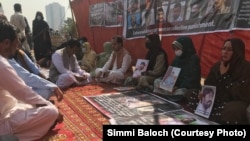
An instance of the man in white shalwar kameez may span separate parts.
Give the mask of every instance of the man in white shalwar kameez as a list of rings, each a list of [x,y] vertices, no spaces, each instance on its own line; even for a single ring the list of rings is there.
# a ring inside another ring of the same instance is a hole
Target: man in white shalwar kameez
[[[122,37],[118,36],[114,36],[112,39],[112,45],[113,51],[109,59],[102,68],[97,68],[95,71],[96,77],[101,79],[100,80],[100,81],[105,82],[110,82],[116,84],[123,84],[123,82],[127,73],[129,73],[129,71],[132,71],[131,65],[132,59],[130,54],[123,46],[123,41]]]
[[[91,82],[91,78],[89,73],[84,70],[81,69],[77,61],[75,54],[81,46],[80,45],[79,41],[75,39],[71,39],[66,43],[64,48],[60,49],[53,53],[52,58],[52,63],[49,72],[49,76],[50,80],[54,83],[56,83],[59,88],[67,88],[71,86],[73,84],[79,85],[83,85],[88,83]]]
[[[8,62],[7,58],[10,58],[11,55],[13,55],[20,43],[17,37],[17,32],[16,27],[10,24],[6,21],[0,20],[0,69],[1,78],[0,81],[0,135],[12,134],[18,137],[20,141],[31,141],[39,139],[45,135],[50,129],[54,124],[58,117],[59,113],[57,108],[50,102],[46,100],[39,95],[30,88],[24,82],[17,74],[13,68]]]

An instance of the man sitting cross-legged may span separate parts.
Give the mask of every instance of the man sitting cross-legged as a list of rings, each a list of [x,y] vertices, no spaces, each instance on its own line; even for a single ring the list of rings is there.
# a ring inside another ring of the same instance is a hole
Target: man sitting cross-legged
[[[20,43],[19,41],[16,27],[15,27],[8,22],[3,20],[0,20],[0,69],[1,78],[0,81],[0,95],[1,93],[0,102],[0,110],[1,114],[0,121],[0,135],[13,134],[18,137],[20,141],[29,141],[38,139],[44,136],[48,131],[54,124],[58,117],[59,113],[57,108],[50,102],[43,98],[34,91],[28,86],[24,82],[17,74],[13,68],[8,62],[7,60],[16,50]]]

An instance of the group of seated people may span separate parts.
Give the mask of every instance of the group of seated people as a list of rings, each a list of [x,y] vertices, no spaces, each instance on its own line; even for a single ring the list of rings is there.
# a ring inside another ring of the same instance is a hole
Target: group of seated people
[[[123,38],[120,36],[114,36],[111,41],[113,51],[112,52],[105,63],[102,67],[92,67],[93,75],[80,68],[76,58],[74,57],[73,53],[76,49],[71,47],[70,45],[61,50],[56,51],[52,56],[52,65],[50,69],[50,79],[60,87],[66,87],[75,84],[82,85],[97,80],[101,82],[126,86],[134,86],[136,89],[149,91],[164,97],[169,100],[176,102],[186,99],[188,102],[187,104],[192,112],[194,111],[202,96],[201,89],[201,73],[200,60],[196,53],[195,47],[191,38],[187,36],[179,36],[172,44],[172,46],[176,56],[170,64],[168,64],[168,54],[162,49],[159,34],[151,33],[145,36],[145,46],[148,51],[145,57],[149,62],[147,70],[138,77],[132,77],[132,58],[130,54],[123,46]],[[248,124],[247,113],[247,108],[250,104],[249,89],[250,91],[250,63],[245,58],[245,44],[240,38],[231,38],[226,40],[225,41],[221,53],[221,59],[213,65],[206,79],[204,84],[214,86],[216,87],[216,95],[213,108],[209,120],[222,124]],[[169,66],[177,67],[181,69],[180,73],[175,84],[172,93],[161,88],[160,87],[160,83]],[[63,61],[59,61],[58,56],[61,56]],[[77,45],[74,47],[80,47],[80,45],[75,41]],[[63,53],[72,55],[72,57],[65,55]]]
[[[177,102],[183,99],[187,99],[189,108],[193,111],[198,103],[202,94],[200,93],[201,85],[201,75],[200,60],[196,53],[195,47],[191,38],[187,36],[180,36],[171,44],[176,56],[170,65],[168,62],[168,55],[162,48],[160,39],[158,34],[154,33],[147,34],[145,37],[145,46],[148,51],[145,57],[149,62],[147,70],[138,77],[132,77],[132,58],[130,53],[123,45],[123,38],[120,36],[114,36],[111,41],[104,43],[104,52],[100,54],[96,54],[88,42],[81,43],[76,39],[71,39],[64,43],[62,48],[55,51],[52,55],[52,60],[48,78],[41,72],[20,48],[21,45],[19,35],[19,31],[7,21],[0,20],[0,72],[3,76],[0,80],[0,89],[2,96],[0,104],[1,105],[0,112],[0,135],[7,134],[14,134],[21,140],[33,140],[41,138],[50,129],[54,127],[56,123],[62,121],[61,115],[57,108],[50,99],[54,94],[59,102],[63,99],[63,93],[61,89],[67,88],[73,85],[84,85],[92,82],[97,79],[101,82],[121,85],[126,86],[134,86],[139,90],[146,90],[163,96],[172,101]],[[211,69],[205,81],[205,85],[209,85],[216,86],[216,94],[215,101],[210,120],[222,124],[248,124],[247,113],[247,108],[250,104],[250,98],[249,94],[250,88],[250,64],[245,58],[245,44],[240,38],[230,38],[225,41],[221,53],[221,59]],[[174,90],[171,92],[161,89],[159,85],[169,66],[181,68],[180,73],[174,86]],[[85,53],[79,64],[75,54],[80,49]]]
[[[29,67],[29,58],[22,58],[26,56],[23,52],[19,50],[21,45],[20,38],[20,31],[6,20],[0,20],[0,71],[1,75],[0,84],[0,91],[1,95],[0,102],[0,135],[7,135],[4,138],[11,141],[17,140],[24,141],[30,140],[34,140],[38,139],[42,137],[51,129],[53,129],[58,122],[62,122],[63,118],[55,104],[55,102],[50,99],[54,94],[59,102],[63,99],[63,93],[59,87],[53,83],[44,79],[39,70],[35,68],[29,70],[24,67]],[[19,60],[21,58],[23,59]]]

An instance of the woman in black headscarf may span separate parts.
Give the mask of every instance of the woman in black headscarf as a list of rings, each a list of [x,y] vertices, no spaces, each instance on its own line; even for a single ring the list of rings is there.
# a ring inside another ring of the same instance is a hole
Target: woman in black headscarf
[[[160,88],[160,84],[162,80],[161,78],[155,80],[154,85],[154,92],[160,94],[162,94],[167,98],[172,101],[178,101],[182,100],[182,99],[189,90],[195,89],[199,90],[201,86],[200,82],[201,78],[200,60],[198,56],[196,55],[196,51],[193,42],[191,38],[186,36],[181,36],[176,39],[172,44],[176,56],[171,64],[172,67],[180,68],[180,72],[176,81],[173,88],[172,92],[170,92],[166,90]]]
[[[150,61],[149,62],[146,72],[144,72],[141,74],[143,75],[138,78],[131,80],[133,78],[127,78],[125,82],[125,85],[131,84],[131,82],[135,82],[132,84],[136,85],[137,90],[138,89],[141,89],[151,91],[153,90],[153,84],[155,79],[164,75],[165,72],[167,67],[168,67],[168,57],[164,50],[161,47],[161,42],[158,34],[154,33],[150,33],[145,36],[145,45],[148,50],[145,59]]]
[[[42,13],[38,11],[36,14],[35,18],[33,21],[33,33],[34,51],[36,60],[39,65],[44,66],[48,65],[49,60],[51,60],[52,47],[51,38],[49,32],[49,27],[46,21],[44,21],[44,18]]]
[[[224,45],[221,52],[222,59],[216,63],[214,65],[211,69],[205,81],[205,85],[209,85],[216,86],[216,92],[214,104],[209,119],[213,121],[217,122],[221,124],[248,124],[246,112],[247,107],[250,103],[250,64],[245,58],[245,44],[241,39],[237,38],[233,38],[225,40]],[[195,95],[190,99],[193,100],[189,102],[189,105],[192,110],[195,110],[198,97],[202,97],[202,94],[199,94],[199,96]]]

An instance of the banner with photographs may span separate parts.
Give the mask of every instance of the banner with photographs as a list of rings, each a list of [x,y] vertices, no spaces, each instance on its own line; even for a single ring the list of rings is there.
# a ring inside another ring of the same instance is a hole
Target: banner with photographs
[[[96,3],[98,4],[90,5],[89,10],[89,25],[92,26],[103,26],[104,24],[104,3]]]
[[[124,6],[123,3],[124,3],[123,0],[116,0],[118,1],[110,2],[105,3],[104,9],[105,13],[105,26],[122,26],[123,24],[123,10],[124,12],[123,7]]]
[[[123,31],[125,38],[134,38],[143,36],[149,32],[158,32],[163,35],[174,35],[193,34],[214,32],[221,31],[228,31],[237,28],[250,28],[250,10],[248,10],[250,6],[250,2],[246,0],[238,0],[240,1],[232,0],[156,0],[127,0],[124,4],[125,9],[124,20],[124,26]]]
[[[124,9],[123,11],[124,4],[123,6],[124,1],[122,0],[117,0],[112,2],[98,3],[90,6],[89,11],[90,22],[90,26],[111,26],[109,27],[116,26],[122,26],[123,24],[123,17]]]

